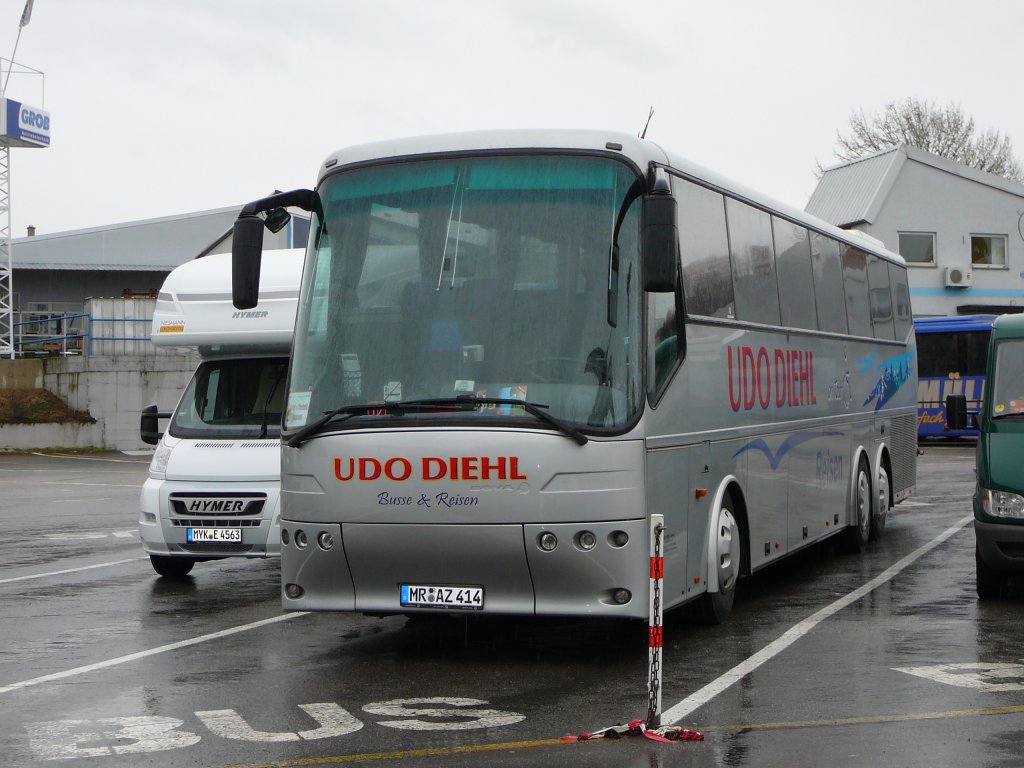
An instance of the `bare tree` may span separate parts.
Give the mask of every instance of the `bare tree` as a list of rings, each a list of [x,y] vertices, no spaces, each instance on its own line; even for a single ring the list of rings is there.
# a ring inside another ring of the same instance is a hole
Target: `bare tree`
[[[902,144],[907,144],[960,163],[1019,182],[1024,183],[1024,168],[1014,156],[1011,138],[994,129],[977,132],[973,118],[967,116],[959,105],[953,103],[943,106],[912,98],[889,102],[880,113],[867,115],[862,111],[854,112],[850,118],[850,129],[848,134],[837,133],[836,156],[843,161],[851,160]]]

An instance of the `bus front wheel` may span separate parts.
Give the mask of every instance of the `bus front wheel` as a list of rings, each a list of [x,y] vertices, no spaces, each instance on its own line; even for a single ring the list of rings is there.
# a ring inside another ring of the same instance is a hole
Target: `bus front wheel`
[[[854,518],[853,524],[845,530],[845,549],[850,552],[857,553],[864,551],[870,537],[872,510],[872,495],[870,475],[870,471],[866,460],[861,456],[854,480],[853,495],[852,499]]]
[[[714,559],[708,566],[717,570],[718,589],[714,592],[706,592],[702,597],[702,609],[706,623],[714,625],[721,624],[727,617],[731,611],[735,597],[736,584],[742,571],[742,533],[734,512],[735,507],[730,495],[726,493],[716,516],[712,542]]]

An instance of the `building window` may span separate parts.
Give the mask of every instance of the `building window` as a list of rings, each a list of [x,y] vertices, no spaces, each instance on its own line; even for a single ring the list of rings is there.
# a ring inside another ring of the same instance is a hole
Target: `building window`
[[[977,235],[971,234],[971,252],[972,264],[976,267],[1006,267],[1007,236],[1003,235]]]
[[[899,253],[904,258],[908,265],[935,265],[935,234],[922,232],[899,232]]]

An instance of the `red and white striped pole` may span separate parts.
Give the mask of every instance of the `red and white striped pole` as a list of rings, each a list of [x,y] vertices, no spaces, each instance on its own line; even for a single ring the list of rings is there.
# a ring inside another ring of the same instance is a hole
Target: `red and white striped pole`
[[[648,711],[645,725],[650,729],[659,727],[662,707],[662,655],[663,643],[662,604],[664,569],[664,559],[662,553],[662,542],[664,531],[664,515],[653,514],[650,521],[650,575],[649,598],[649,658],[648,681]]]

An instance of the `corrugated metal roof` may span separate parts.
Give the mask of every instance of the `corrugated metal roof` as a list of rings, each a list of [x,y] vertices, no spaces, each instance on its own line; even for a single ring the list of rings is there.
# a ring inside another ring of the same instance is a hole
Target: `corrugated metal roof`
[[[844,227],[866,222],[872,224],[906,157],[905,147],[899,146],[870,156],[845,163],[825,170],[805,209],[808,212],[837,226]]]
[[[14,239],[12,243],[12,262],[14,269],[78,270],[107,269],[121,271],[168,271],[192,258],[231,227],[241,206],[201,212]]]

